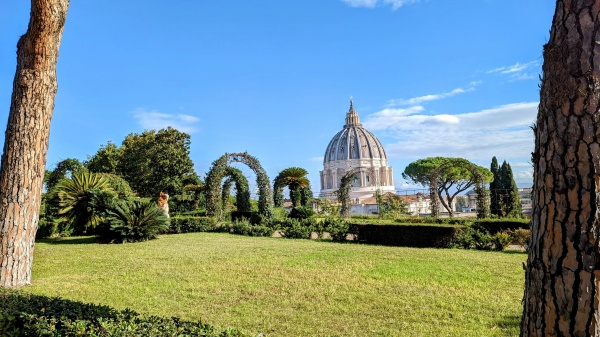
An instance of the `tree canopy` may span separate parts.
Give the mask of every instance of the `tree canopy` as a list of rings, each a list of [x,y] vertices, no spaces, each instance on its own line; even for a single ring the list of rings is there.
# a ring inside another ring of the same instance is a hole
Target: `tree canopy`
[[[137,194],[143,197],[154,196],[160,191],[173,195],[183,193],[184,187],[190,184],[196,185],[199,179],[193,168],[193,163],[189,156],[190,136],[173,128],[169,127],[158,131],[148,130],[140,134],[134,133],[129,134],[123,141],[120,147],[110,142],[100,148],[97,153],[89,158],[86,165],[91,172],[116,174],[123,177]]]
[[[411,163],[407,166],[402,174],[403,178],[415,183],[430,187],[434,186],[434,190],[431,191],[432,207],[439,201],[448,212],[451,217],[455,213],[451,206],[455,196],[464,191],[474,186],[477,182],[481,180],[486,183],[490,181],[493,176],[491,172],[485,168],[474,164],[463,158],[435,157],[427,157],[429,158],[420,159]]]

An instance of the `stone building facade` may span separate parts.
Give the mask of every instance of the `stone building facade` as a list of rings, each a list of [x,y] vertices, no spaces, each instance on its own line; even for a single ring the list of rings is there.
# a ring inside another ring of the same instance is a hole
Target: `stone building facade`
[[[349,110],[346,115],[344,128],[336,134],[329,143],[326,149],[323,162],[324,168],[320,173],[320,198],[332,199],[336,198],[335,192],[339,189],[342,176],[349,170],[354,169],[356,174],[350,193],[350,197],[355,204],[361,203],[360,201],[373,196],[378,189],[382,193],[395,192],[392,167],[388,166],[388,160],[384,148],[376,136],[362,126],[357,112],[354,108],[351,99]]]

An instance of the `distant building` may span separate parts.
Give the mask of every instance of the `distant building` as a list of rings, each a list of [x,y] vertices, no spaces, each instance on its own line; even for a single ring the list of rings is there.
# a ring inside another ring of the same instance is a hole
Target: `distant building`
[[[364,200],[373,196],[378,189],[382,193],[395,193],[392,167],[388,166],[387,156],[381,143],[376,136],[362,126],[358,114],[354,108],[352,99],[349,110],[346,115],[344,128],[336,134],[329,143],[326,149],[323,162],[324,168],[320,173],[320,183],[321,187],[319,197],[332,200],[336,199],[335,192],[339,189],[342,176],[351,169],[356,170],[356,175],[351,188],[350,197],[354,204],[362,204]]]

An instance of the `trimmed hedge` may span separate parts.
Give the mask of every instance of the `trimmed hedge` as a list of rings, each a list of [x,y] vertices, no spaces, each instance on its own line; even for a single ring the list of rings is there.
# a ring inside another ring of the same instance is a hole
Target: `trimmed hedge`
[[[177,234],[197,232],[215,232],[226,231],[229,229],[224,227],[214,218],[207,217],[189,216],[175,216],[170,218],[170,222],[169,227],[165,230],[160,233],[163,234]]]
[[[0,288],[0,336],[136,336],[194,336],[217,337],[242,337],[251,335],[237,329],[219,330],[200,321],[195,322],[181,320],[176,317],[166,318],[162,317],[141,315],[134,311],[127,309],[120,311],[104,305],[87,304],[63,299],[30,294],[23,292]]]
[[[471,227],[477,230],[490,232],[488,233],[493,234],[509,230],[514,231],[518,229],[530,229],[530,219],[484,219],[475,221]]]
[[[358,235],[358,241],[363,243],[413,247],[424,247],[443,248],[452,247],[458,233],[466,227],[464,226],[444,226],[426,225],[428,226],[405,224],[393,224],[389,225],[383,224],[379,225],[365,224],[352,224]]]

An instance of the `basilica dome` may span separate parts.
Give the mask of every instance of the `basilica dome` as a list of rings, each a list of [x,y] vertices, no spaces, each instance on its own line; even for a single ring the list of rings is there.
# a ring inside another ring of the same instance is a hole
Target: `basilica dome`
[[[343,129],[336,134],[329,143],[326,149],[324,157],[324,163],[341,160],[360,159],[371,159],[375,158],[379,159],[388,160],[385,151],[381,143],[376,136],[375,136],[361,125],[358,114],[355,110],[351,101],[349,110],[346,117],[346,123]]]
[[[339,188],[342,176],[351,169],[356,172],[350,193],[350,197],[355,203],[359,203],[363,199],[372,197],[377,190],[383,193],[391,192],[395,194],[395,188],[393,182],[393,172],[392,167],[388,166],[388,160],[383,146],[376,136],[362,126],[358,113],[354,108],[352,100],[350,103],[350,107],[346,115],[345,124],[342,130],[335,134],[326,148],[323,162],[324,168],[320,173],[321,183],[320,198],[335,199],[335,193]]]

